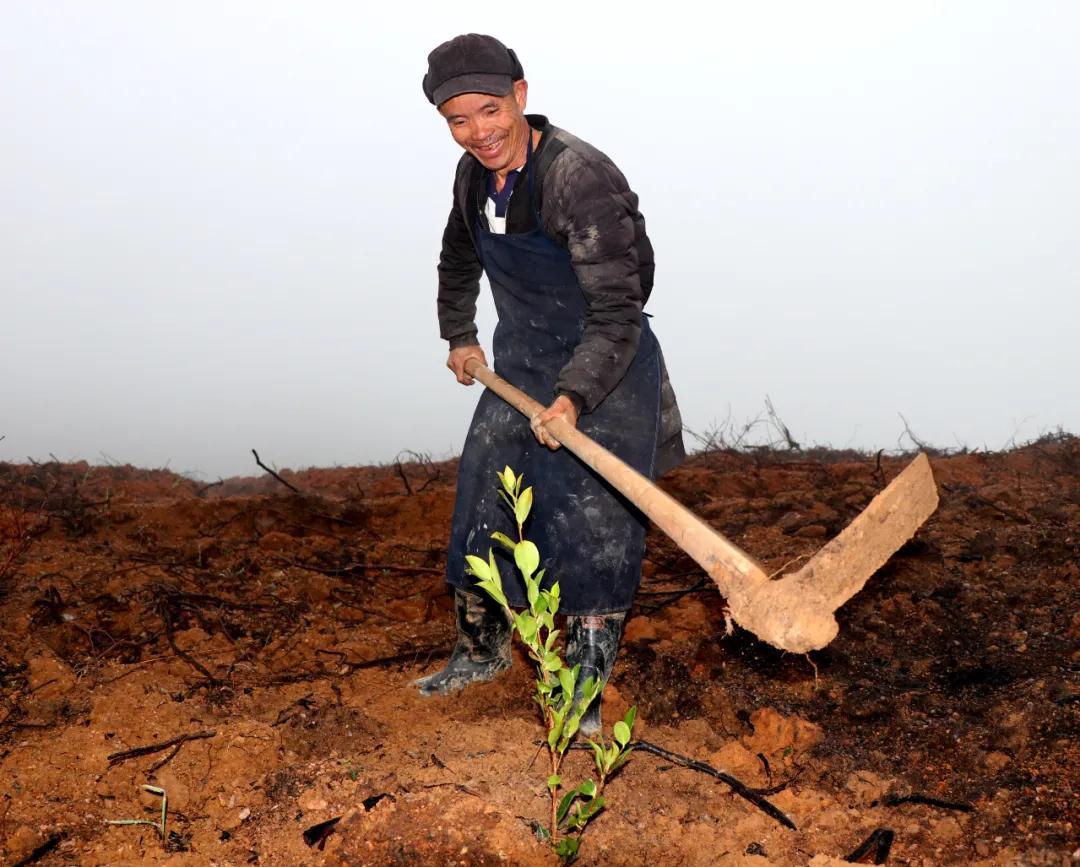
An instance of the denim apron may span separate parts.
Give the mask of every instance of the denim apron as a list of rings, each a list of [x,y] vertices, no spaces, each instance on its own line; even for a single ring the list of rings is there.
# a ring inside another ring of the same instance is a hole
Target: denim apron
[[[461,457],[448,556],[447,581],[455,587],[470,589],[476,580],[465,572],[465,554],[486,557],[490,547],[496,551],[507,599],[513,607],[526,607],[523,584],[510,556],[489,538],[495,530],[517,538],[513,516],[498,495],[496,474],[508,465],[534,487],[534,506],[524,534],[539,547],[546,585],[559,581],[564,615],[604,614],[629,610],[639,583],[646,525],[645,516],[565,448],[552,452],[537,442],[525,417],[488,390],[479,399]],[[588,309],[568,251],[544,234],[539,214],[534,212],[536,229],[520,234],[492,234],[478,212],[476,228],[479,255],[491,286],[498,317],[493,339],[494,371],[546,407],[554,401],[556,380],[581,339]],[[640,343],[628,371],[613,391],[591,412],[580,415],[578,428],[647,477],[653,479],[660,419],[661,369],[658,344],[644,314]],[[530,202],[534,202],[531,137],[527,165]]]

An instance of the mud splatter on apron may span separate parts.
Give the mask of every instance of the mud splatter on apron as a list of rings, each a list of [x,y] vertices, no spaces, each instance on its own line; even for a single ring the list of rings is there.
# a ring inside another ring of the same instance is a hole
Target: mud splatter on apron
[[[485,555],[494,546],[508,600],[513,607],[525,607],[524,589],[511,559],[489,539],[496,529],[517,538],[513,519],[497,494],[497,474],[506,464],[525,476],[525,484],[535,486],[534,508],[525,534],[537,544],[547,573],[545,583],[558,579],[563,601],[560,610],[567,614],[602,614],[629,610],[639,582],[646,521],[638,511],[564,447],[553,453],[536,441],[527,419],[491,392],[485,391],[479,400],[461,458],[446,577],[451,585],[469,589],[475,580],[464,572],[464,554]],[[555,399],[554,385],[581,338],[588,308],[568,251],[544,234],[538,213],[533,232],[494,235],[478,215],[476,229],[480,258],[490,282],[498,315],[493,344],[495,372],[547,407]],[[660,357],[657,343],[645,315],[637,354],[621,382],[593,412],[580,415],[578,428],[649,478],[653,478],[660,418]],[[527,166],[530,201],[534,203],[532,166]]]

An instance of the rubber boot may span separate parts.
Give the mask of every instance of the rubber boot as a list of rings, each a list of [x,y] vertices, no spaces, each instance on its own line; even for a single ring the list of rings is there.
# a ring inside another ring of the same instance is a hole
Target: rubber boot
[[[491,680],[511,665],[511,622],[505,610],[488,597],[454,589],[457,632],[457,640],[447,665],[440,671],[415,681],[422,695],[444,694],[460,690],[471,683]]]
[[[607,682],[611,674],[621,639],[625,618],[625,612],[605,615],[567,616],[567,629],[566,658],[570,666],[581,664],[575,692],[575,703],[581,699],[581,685],[589,677]],[[601,730],[601,691],[590,705],[580,722],[580,732],[587,736],[593,735]]]

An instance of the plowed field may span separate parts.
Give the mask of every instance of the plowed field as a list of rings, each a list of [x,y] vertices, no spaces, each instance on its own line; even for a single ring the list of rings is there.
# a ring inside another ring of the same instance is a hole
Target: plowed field
[[[502,678],[447,698],[422,699],[410,683],[443,663],[453,641],[451,602],[442,580],[456,466],[421,461],[398,466],[281,473],[298,493],[267,476],[208,487],[164,471],[63,464],[0,465],[0,860],[8,864],[554,864],[533,830],[548,811],[540,730],[524,655]],[[1060,435],[1016,450],[931,457],[942,505],[921,531],[841,611],[837,641],[808,658],[777,652],[738,629],[727,635],[723,599],[695,565],[664,537],[650,533],[643,582],[604,703],[605,721],[639,706],[637,737],[725,772],[762,795],[797,826],[792,830],[710,774],[640,750],[607,788],[609,806],[584,835],[580,864],[795,865],[840,863],[877,831],[861,862],[900,865],[1079,863],[1080,708],[1080,440]],[[714,453],[698,455],[662,481],[665,488],[774,571],[798,561],[840,530],[906,462],[854,454]],[[144,784],[168,794],[166,838],[150,825],[108,825],[108,819],[160,820],[161,798]],[[589,754],[571,753],[566,776],[588,773]]]

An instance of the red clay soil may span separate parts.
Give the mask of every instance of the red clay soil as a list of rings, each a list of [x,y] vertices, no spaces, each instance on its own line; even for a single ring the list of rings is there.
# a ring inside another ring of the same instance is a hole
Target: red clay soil
[[[164,471],[78,465],[0,465],[0,859],[6,864],[555,864],[534,830],[547,812],[541,733],[524,656],[500,679],[449,698],[421,699],[411,682],[442,664],[454,637],[443,577],[455,466],[420,461],[400,466],[282,472],[298,494],[269,477],[205,486]],[[580,864],[838,865],[878,830],[861,863],[1066,865],[1078,863],[1080,600],[1080,440],[1061,435],[1009,452],[933,457],[942,498],[937,515],[841,611],[838,640],[809,658],[782,654],[741,631],[726,636],[723,600],[694,564],[662,536],[650,534],[643,584],[603,706],[606,721],[639,707],[638,737],[723,771],[765,795],[798,829],[788,828],[710,774],[639,750],[607,787],[608,807],[584,834]],[[670,492],[775,571],[812,552],[843,527],[905,463],[863,455],[700,454],[662,482]],[[160,820],[160,798],[143,785],[163,788],[168,796],[167,838],[148,825],[109,825],[108,819]],[[590,756],[574,751],[564,777],[587,775]]]

